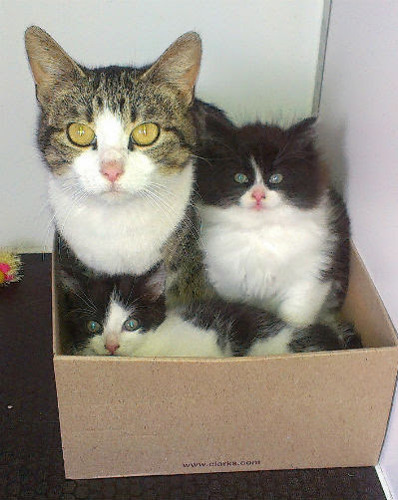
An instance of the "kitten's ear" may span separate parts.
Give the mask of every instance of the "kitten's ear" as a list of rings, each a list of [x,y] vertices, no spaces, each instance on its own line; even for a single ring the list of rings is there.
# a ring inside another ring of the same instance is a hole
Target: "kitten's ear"
[[[200,36],[194,32],[188,32],[177,39],[143,75],[143,79],[149,79],[156,83],[168,83],[178,90],[188,105],[193,101],[195,84],[199,73],[202,51],[202,46]]]
[[[43,30],[36,26],[30,26],[25,33],[25,44],[28,57],[33,76],[36,86],[38,100],[43,104],[47,98],[51,95],[51,91],[55,83],[68,80],[72,77],[77,78],[85,77],[85,74],[79,66],[57,43],[54,39]]]
[[[315,127],[318,117],[309,117],[299,122],[288,129],[288,133],[291,139],[297,147],[305,148],[306,147],[313,143],[316,136],[316,131]]]
[[[146,278],[144,286],[143,295],[147,298],[152,302],[155,302],[164,294],[166,286],[166,270],[163,261],[155,270],[150,272]]]
[[[62,269],[58,271],[58,279],[63,289],[69,292],[76,294],[81,290],[81,286],[78,279],[73,275],[69,273],[66,270]]]
[[[319,118],[315,116],[313,117],[309,117],[297,123],[290,128],[291,131],[294,131],[298,133],[312,133],[314,129],[314,127],[318,119]]]

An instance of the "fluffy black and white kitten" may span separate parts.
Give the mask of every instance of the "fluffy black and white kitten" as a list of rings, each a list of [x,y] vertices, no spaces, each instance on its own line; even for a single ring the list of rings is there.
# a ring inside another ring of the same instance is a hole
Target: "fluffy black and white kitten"
[[[314,119],[307,119],[285,130],[279,127],[257,123],[238,129],[210,120],[208,127],[214,134],[214,139],[201,154],[207,160],[200,162],[197,174],[198,189],[203,203],[200,210],[202,218],[202,242],[209,279],[220,295],[230,300],[240,300],[274,312],[289,324],[308,325],[328,316],[342,305],[347,289],[349,265],[349,220],[343,202],[329,186],[327,173],[319,158],[314,137]]]
[[[287,324],[272,314],[254,307],[214,300],[193,303],[189,306],[166,311],[165,298],[165,268],[161,264],[142,276],[131,276],[125,275],[109,277],[89,276],[79,272],[69,274],[64,271],[60,273],[66,293],[64,302],[67,312],[64,317],[69,338],[67,353],[82,355],[107,355],[145,357],[161,356],[178,357],[200,357],[253,356],[340,349],[357,346],[357,340],[349,328],[340,326],[334,329],[323,325],[315,325],[299,328]]]

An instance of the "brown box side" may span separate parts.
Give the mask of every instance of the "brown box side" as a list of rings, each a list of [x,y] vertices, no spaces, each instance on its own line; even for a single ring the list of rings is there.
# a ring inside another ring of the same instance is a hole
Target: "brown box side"
[[[390,318],[387,312],[375,286],[364,264],[355,247],[352,245],[349,287],[342,312],[344,318],[354,323],[357,330],[360,332],[363,344],[367,347],[374,347],[397,346],[398,342],[397,335]]]
[[[384,435],[394,386],[397,356],[393,348],[251,359],[211,361],[129,360],[63,357],[55,360],[66,475],[75,478],[152,474],[167,474],[243,470],[373,465],[377,462]],[[260,461],[253,465],[184,467],[184,463],[209,463],[220,462]]]

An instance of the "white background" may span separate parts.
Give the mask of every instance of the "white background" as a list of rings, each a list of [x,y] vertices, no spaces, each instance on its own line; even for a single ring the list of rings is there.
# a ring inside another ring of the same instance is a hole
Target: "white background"
[[[331,164],[335,169],[335,176],[344,189],[352,222],[353,239],[375,283],[394,324],[398,327],[398,63],[398,3],[393,0],[361,0],[334,0],[332,6],[320,111],[321,120],[320,127],[321,138]],[[394,495],[398,500],[398,400],[396,396],[380,464]]]
[[[0,176],[0,246],[14,247],[22,251],[42,250],[46,242],[51,242],[52,228],[48,232],[50,218],[46,194],[46,171],[35,146],[35,133],[37,110],[32,79],[28,67],[23,42],[24,31],[29,25],[36,24],[48,31],[73,58],[85,65],[130,64],[141,65],[153,61],[179,36],[189,30],[197,30],[203,38],[204,53],[197,91],[197,95],[226,109],[232,118],[240,122],[257,118],[285,120],[311,115],[314,96],[323,0],[253,0],[246,2],[232,0],[170,1],[50,0],[1,0],[0,56],[2,72],[0,96],[1,115],[0,126],[1,147]]]

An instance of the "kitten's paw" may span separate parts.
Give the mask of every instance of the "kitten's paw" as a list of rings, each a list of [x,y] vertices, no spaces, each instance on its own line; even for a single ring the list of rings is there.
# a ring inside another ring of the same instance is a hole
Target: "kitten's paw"
[[[278,314],[282,319],[291,325],[303,327],[316,323],[319,312],[319,308],[318,305],[312,304],[306,304],[302,302],[294,302],[290,301],[288,302],[284,302],[280,305],[279,309]]]
[[[296,309],[289,306],[285,307],[282,306],[279,311],[279,316],[287,323],[295,326],[304,327],[309,325],[315,323],[317,319],[317,315],[318,311],[306,311],[303,307],[299,309]]]
[[[330,289],[330,283],[321,283],[305,282],[291,288],[284,301],[280,304],[278,312],[280,317],[289,324],[302,327],[307,326],[316,322]]]

